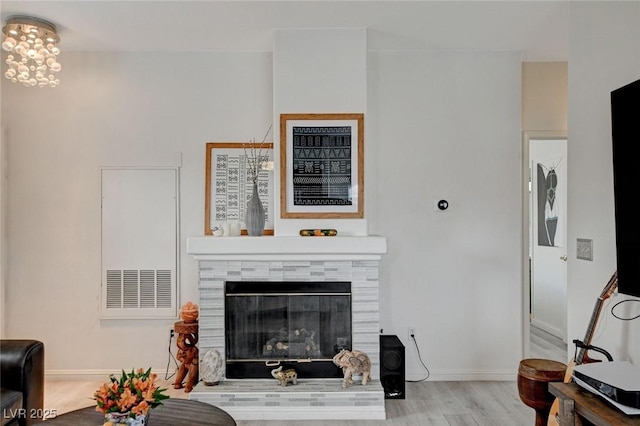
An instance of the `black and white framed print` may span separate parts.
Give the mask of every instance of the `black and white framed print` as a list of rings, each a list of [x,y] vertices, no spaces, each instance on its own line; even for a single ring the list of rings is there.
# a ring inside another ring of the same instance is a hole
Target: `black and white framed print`
[[[205,199],[205,223],[204,229],[205,235],[213,235],[214,226],[227,223],[244,223],[247,203],[251,197],[253,187],[253,183],[248,173],[248,164],[247,157],[253,152],[260,153],[260,162],[273,162],[273,143],[212,142],[208,142],[206,146]],[[257,189],[265,211],[265,226],[264,235],[274,235],[273,207],[274,181],[272,171],[260,170],[257,179]],[[246,227],[242,226],[241,235],[247,235]]]
[[[363,159],[364,141],[364,114],[358,113],[330,114],[280,114],[280,159],[281,177],[280,182],[281,218],[364,218],[364,163]]]

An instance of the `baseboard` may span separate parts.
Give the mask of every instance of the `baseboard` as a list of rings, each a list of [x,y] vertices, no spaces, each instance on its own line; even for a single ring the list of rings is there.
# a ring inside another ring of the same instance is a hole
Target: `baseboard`
[[[544,331],[556,337],[565,341],[562,330],[547,323],[538,320],[534,318],[530,321],[530,325]]]
[[[58,381],[104,381],[108,380],[109,376],[112,375],[120,376],[122,372],[122,369],[114,369],[112,370],[45,370],[45,380]],[[159,378],[163,378],[166,372],[166,368],[152,368],[152,372],[157,374]],[[131,370],[124,370],[128,372]]]
[[[491,370],[475,371],[445,370],[431,370],[427,381],[517,381],[517,364],[513,370]],[[426,377],[426,373],[419,374],[407,373],[406,378],[407,381],[420,381]]]

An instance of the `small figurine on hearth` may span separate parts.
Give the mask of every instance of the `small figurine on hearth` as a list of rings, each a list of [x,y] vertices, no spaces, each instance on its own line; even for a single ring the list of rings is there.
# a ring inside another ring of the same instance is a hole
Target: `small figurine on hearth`
[[[200,374],[204,384],[208,386],[216,385],[219,383],[222,376],[223,366],[223,362],[220,353],[217,349],[210,349],[205,353],[200,362],[201,363]]]
[[[352,376],[360,374],[362,375],[362,385],[367,385],[371,374],[371,363],[368,355],[363,352],[344,349],[333,357],[333,363],[342,369],[344,377],[342,387],[345,388],[349,385],[353,384]]]
[[[286,386],[289,382],[296,386],[297,383],[297,374],[296,370],[292,369],[288,369],[282,372],[283,367],[281,366],[271,371],[271,375],[278,381],[281,386]]]

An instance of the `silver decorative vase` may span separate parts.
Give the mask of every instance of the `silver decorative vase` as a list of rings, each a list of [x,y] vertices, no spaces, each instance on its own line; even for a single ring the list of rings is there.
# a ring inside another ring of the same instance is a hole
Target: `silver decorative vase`
[[[264,208],[258,194],[257,185],[258,184],[254,183],[253,190],[251,198],[248,202],[245,214],[245,220],[247,228],[247,232],[249,236],[262,236],[265,225],[265,213]]]

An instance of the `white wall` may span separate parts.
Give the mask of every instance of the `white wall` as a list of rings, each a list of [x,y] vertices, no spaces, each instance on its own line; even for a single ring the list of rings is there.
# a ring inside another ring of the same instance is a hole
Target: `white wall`
[[[408,326],[413,324],[423,358],[435,379],[508,378],[521,357],[522,295],[520,250],[522,242],[521,225],[522,216],[520,183],[521,165],[520,120],[521,59],[519,52],[461,52],[427,51],[407,53],[371,53],[370,58],[370,87],[369,122],[373,124],[368,141],[374,140],[374,152],[370,142],[367,153],[375,158],[375,164],[368,169],[369,185],[375,195],[370,201],[370,228],[388,237],[389,254],[383,258],[381,284],[381,325],[387,334],[397,334],[407,347],[407,376],[416,380],[424,375],[413,346],[408,339]],[[433,202],[441,198],[447,199],[451,205],[446,212],[435,211]]]
[[[566,133],[567,127],[567,110],[568,96],[567,92],[568,80],[567,62],[523,62],[522,81],[522,129],[526,132],[552,131]]]
[[[271,53],[123,54],[63,53],[64,79],[59,89],[45,90],[2,84],[2,119],[8,130],[8,266],[6,327],[8,337],[40,338],[47,347],[46,367],[49,373],[103,373],[124,367],[149,365],[161,371],[167,364],[167,329],[173,321],[100,321],[98,317],[100,275],[99,230],[99,167],[105,165],[172,165],[175,151],[184,154],[181,175],[181,302],[197,299],[196,262],[185,254],[185,238],[203,234],[204,143],[244,140],[261,137],[273,118]],[[434,379],[514,377],[521,354],[522,233],[521,229],[520,56],[514,51],[430,51],[401,53],[371,52],[368,60],[367,200],[369,232],[389,236],[389,253],[381,262],[381,322],[385,333],[398,334],[407,346],[408,376],[418,378],[423,372],[406,338],[407,325],[415,325],[422,355]],[[582,337],[596,297],[614,268],[613,213],[608,95],[611,90],[640,76],[638,2],[572,3],[569,121],[570,148],[569,203],[569,338]],[[596,343],[638,361],[638,323],[621,323],[609,318],[605,332]],[[575,237],[594,238],[594,263],[575,261]],[[442,197],[451,201],[450,212],[435,213],[433,200]]]
[[[5,129],[1,108],[0,111],[0,339],[5,337],[5,326],[6,278],[6,258],[7,248],[6,225],[6,219],[7,205],[6,201],[7,195],[7,154],[6,150],[7,144],[5,134]],[[0,82],[0,98],[1,98],[3,82]]]
[[[181,172],[182,302],[197,298],[196,262],[184,253],[185,238],[203,234],[204,150],[206,141],[238,141],[261,136],[272,118],[271,59],[270,54],[110,54],[65,54],[65,80],[57,90],[27,90],[20,86],[8,86],[3,93],[3,111],[9,133],[9,273],[7,325],[9,336],[41,338],[47,347],[47,370],[51,373],[100,374],[108,370],[149,365],[160,370],[166,366],[167,330],[173,321],[101,321],[98,317],[100,276],[99,229],[99,167],[105,165],[172,165],[175,151],[184,154]],[[406,342],[406,325],[415,325],[425,360],[437,378],[504,377],[512,372],[520,355],[521,294],[520,237],[520,55],[515,52],[429,52],[369,55],[369,128],[366,142],[369,232],[389,236],[390,254],[382,260],[383,319],[385,333],[397,334]],[[450,198],[451,211],[435,215],[431,201],[438,196]],[[422,374],[414,352],[408,349],[408,374],[415,376]],[[24,116],[33,111],[47,118],[46,125],[34,125]],[[69,357],[69,347],[82,346],[82,357]],[[499,348],[491,342],[499,337]]]
[[[640,2],[570,2],[569,112],[569,196],[568,243],[569,247],[568,276],[568,339],[583,339],[596,301],[616,267],[611,138],[610,95],[611,91],[640,78]],[[640,365],[640,320],[622,322],[612,317],[610,311],[611,305],[627,297],[617,296],[609,300],[600,319],[593,343],[611,352],[615,359],[627,359]],[[594,262],[576,260],[576,238],[593,238]],[[628,306],[617,314],[631,316],[638,313],[637,307]]]
[[[6,148],[7,144],[5,134],[5,127],[2,125],[1,112],[0,110],[0,338],[4,338],[5,334],[6,279],[7,263],[6,265],[7,251],[6,219],[7,205],[7,155]]]
[[[182,152],[181,187],[181,304],[198,298],[196,261],[185,253],[185,237],[203,235],[205,142],[239,141],[262,136],[272,119],[271,53],[229,54],[101,54],[63,53],[64,78],[60,87],[53,90],[39,90],[8,84],[3,86],[3,118],[7,124],[9,149],[8,234],[9,246],[6,325],[8,337],[42,339],[47,349],[46,368],[49,372],[62,373],[117,371],[121,368],[152,366],[160,371],[167,366],[168,330],[173,321],[99,320],[100,268],[100,166],[173,165],[175,152]]]
[[[276,142],[274,152],[275,158],[280,158],[280,135],[279,120],[280,114],[293,113],[364,113],[365,128],[364,137],[368,141],[367,90],[367,30],[363,28],[338,28],[334,29],[320,28],[294,28],[274,30],[274,133]],[[365,201],[365,219],[325,219],[301,220],[280,218],[281,207],[279,198],[275,204],[275,235],[280,236],[298,236],[300,229],[338,229],[340,235],[367,235],[367,205]],[[277,169],[275,176],[275,188],[281,188],[280,174]],[[365,169],[365,191],[367,191],[367,177]],[[277,160],[276,165],[283,166]]]

